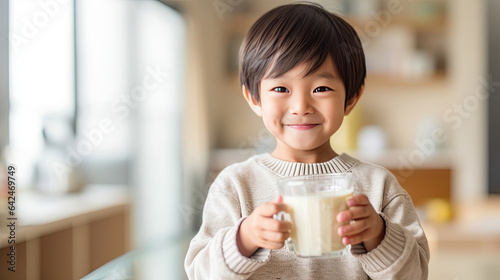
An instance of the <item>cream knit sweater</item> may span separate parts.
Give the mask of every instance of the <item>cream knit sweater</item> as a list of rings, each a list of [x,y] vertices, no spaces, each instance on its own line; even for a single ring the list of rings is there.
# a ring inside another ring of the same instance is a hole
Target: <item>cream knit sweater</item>
[[[345,154],[336,157],[328,162],[309,164],[281,161],[268,154],[253,156],[244,162],[231,165],[221,172],[210,188],[203,212],[203,220],[200,230],[192,240],[185,259],[185,269],[190,279],[385,279],[427,279],[429,256],[428,244],[409,196],[389,171],[382,167],[357,160]],[[285,247],[275,250],[260,248],[249,258],[241,255],[236,244],[236,235],[242,220],[261,204],[272,200],[278,195],[277,180],[284,177],[328,173],[352,172],[354,181],[354,194],[365,194],[375,209],[386,222],[386,236],[378,247],[367,253],[362,244],[352,246],[350,253],[343,256],[324,259],[314,259],[298,258]]]

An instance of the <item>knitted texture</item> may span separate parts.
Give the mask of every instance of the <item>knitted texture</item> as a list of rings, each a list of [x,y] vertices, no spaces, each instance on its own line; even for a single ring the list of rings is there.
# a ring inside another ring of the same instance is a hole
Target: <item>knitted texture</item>
[[[200,230],[192,240],[185,259],[185,269],[190,279],[370,279],[427,279],[429,256],[428,244],[408,194],[399,184],[394,176],[385,168],[358,160],[344,154],[324,163],[304,163],[288,162],[277,159],[268,154],[260,154],[252,157],[246,161],[229,166],[220,173],[210,188],[203,212],[203,220]],[[353,173],[354,194],[365,194],[374,208],[384,220],[386,225],[386,234],[380,245],[368,253],[362,244],[353,245],[349,253],[342,256],[322,259],[298,258],[285,247],[275,250],[260,248],[249,258],[240,254],[236,242],[236,237],[241,222],[258,206],[274,199],[278,194],[277,180],[285,177],[316,174],[341,173],[349,171]]]

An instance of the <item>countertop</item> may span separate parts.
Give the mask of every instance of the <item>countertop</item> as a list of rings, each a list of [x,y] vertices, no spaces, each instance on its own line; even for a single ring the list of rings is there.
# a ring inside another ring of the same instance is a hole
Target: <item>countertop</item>
[[[120,185],[87,185],[81,192],[56,195],[50,195],[31,190],[21,191],[17,192],[16,197],[15,211],[16,223],[16,244],[31,239],[69,227],[85,223],[97,216],[108,215],[114,214],[130,203],[130,199],[126,186]],[[2,227],[0,234],[0,248],[4,247],[8,245],[7,240],[9,233]],[[5,217],[1,220],[7,220]]]

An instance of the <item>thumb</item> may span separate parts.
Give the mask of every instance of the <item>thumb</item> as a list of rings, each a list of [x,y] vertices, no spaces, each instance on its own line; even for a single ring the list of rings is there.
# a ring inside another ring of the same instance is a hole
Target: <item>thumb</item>
[[[279,195],[271,202],[275,202],[279,203],[283,201],[283,199],[281,195]]]

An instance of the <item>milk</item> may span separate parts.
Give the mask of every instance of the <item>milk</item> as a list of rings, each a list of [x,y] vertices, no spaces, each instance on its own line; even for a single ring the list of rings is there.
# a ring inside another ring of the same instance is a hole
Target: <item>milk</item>
[[[338,192],[331,194],[313,194],[301,196],[283,196],[283,201],[289,208],[288,212],[292,221],[291,238],[294,244],[296,253],[299,256],[307,257],[312,256],[322,256],[337,251],[341,250],[345,247],[337,231],[339,224],[336,219],[337,214],[342,211],[347,209],[347,199],[352,196],[352,192],[346,191],[344,192]]]

